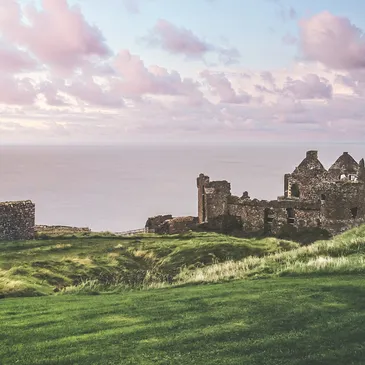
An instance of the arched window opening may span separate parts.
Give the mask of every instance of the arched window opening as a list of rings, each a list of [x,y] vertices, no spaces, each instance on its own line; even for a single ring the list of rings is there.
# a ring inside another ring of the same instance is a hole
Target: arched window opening
[[[298,184],[297,185],[296,183],[291,186],[291,196],[297,198],[301,197],[300,196],[300,190]]]
[[[357,175],[351,174],[349,176],[349,180],[352,181],[357,182]]]
[[[326,199],[326,195],[325,194],[321,194],[321,201],[325,201]]]
[[[341,174],[339,177],[339,180],[343,180],[348,178],[347,177],[345,174]]]

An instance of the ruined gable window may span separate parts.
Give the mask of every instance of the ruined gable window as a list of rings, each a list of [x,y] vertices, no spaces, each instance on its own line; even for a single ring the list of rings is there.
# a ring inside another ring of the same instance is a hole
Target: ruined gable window
[[[326,199],[326,195],[325,194],[321,194],[321,201],[325,201]]]
[[[356,219],[358,214],[358,208],[356,207],[352,208],[351,207],[351,212],[353,220],[354,219]]]
[[[287,213],[287,223],[290,224],[294,224],[295,222],[295,216],[294,209],[292,208],[288,208],[286,209]]]
[[[352,174],[349,175],[349,180],[351,181],[355,181],[356,183],[357,179],[357,176]]]
[[[321,221],[321,220],[317,218],[316,221],[317,227],[321,227],[322,226]]]
[[[294,197],[299,198],[300,196],[300,192],[298,184],[297,185],[296,183],[291,186],[291,196]]]

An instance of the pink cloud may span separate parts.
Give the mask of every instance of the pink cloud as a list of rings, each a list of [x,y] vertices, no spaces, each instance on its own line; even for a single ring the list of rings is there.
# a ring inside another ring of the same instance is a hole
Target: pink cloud
[[[30,79],[26,78],[19,80],[13,77],[5,75],[0,75],[0,104],[30,105],[33,104],[36,98],[37,94],[33,85]]]
[[[202,71],[199,75],[204,78],[207,82],[210,87],[213,91],[213,93],[219,96],[221,103],[236,104],[243,104],[247,103],[251,100],[251,96],[246,93],[237,94],[233,88],[230,81],[225,77],[224,73],[212,74],[207,70]]]
[[[192,57],[202,57],[204,54],[213,49],[211,45],[201,40],[189,30],[185,28],[179,28],[174,25],[166,20],[160,19],[155,26],[153,30],[153,33],[156,38],[156,40],[160,43],[161,47],[171,53],[179,54],[183,54]]]
[[[37,68],[37,62],[32,58],[30,56],[27,52],[20,50],[12,45],[8,43],[2,42],[0,40],[0,71],[8,73],[15,73],[34,70]]]
[[[221,62],[228,64],[237,62],[240,55],[239,51],[234,48],[226,48],[213,45],[201,39],[190,30],[182,27],[178,27],[166,20],[160,19],[154,27],[149,37],[146,38],[151,45],[157,45],[166,51],[173,54],[179,54],[184,55],[189,58],[201,58],[210,52],[217,54]]]
[[[147,68],[138,55],[132,55],[128,50],[123,50],[116,56],[114,64],[117,72],[121,79],[116,78],[111,81],[114,88],[126,96],[140,96],[144,94],[167,95],[202,95],[198,90],[198,84],[190,79],[182,79],[179,73],[175,71],[168,72],[164,67],[154,66]]]
[[[28,5],[23,9],[16,0],[2,0],[0,7],[0,13],[2,13],[0,20],[0,30],[4,37],[16,44],[27,47],[29,51],[35,55],[41,62],[59,71],[71,71],[76,67],[81,66],[87,61],[94,57],[100,58],[107,57],[110,53],[109,49],[105,43],[102,33],[98,28],[87,23],[78,7],[70,7],[66,0],[42,0],[42,10],[37,10],[34,6]],[[22,20],[22,16],[26,18],[29,24],[25,24]]]
[[[329,67],[337,69],[348,69],[365,68],[365,40],[363,31],[352,24],[348,18],[337,16],[325,11],[310,18],[300,21],[300,47],[304,57],[309,60],[314,61],[318,61]]]
[[[38,88],[38,92],[43,94],[45,98],[48,105],[55,106],[64,106],[68,105],[68,104],[60,94],[55,82],[45,81],[40,84]]]
[[[83,76],[74,80],[70,85],[63,88],[64,91],[68,94],[74,96],[79,100],[83,101],[92,106],[98,106],[115,108],[119,108],[124,106],[124,102],[121,95],[113,92],[108,89],[104,89],[94,81],[92,77],[87,77]]]
[[[331,99],[333,90],[332,86],[326,79],[320,78],[315,74],[309,74],[304,76],[303,80],[294,80],[288,77],[284,87],[283,91],[290,94],[297,99]]]

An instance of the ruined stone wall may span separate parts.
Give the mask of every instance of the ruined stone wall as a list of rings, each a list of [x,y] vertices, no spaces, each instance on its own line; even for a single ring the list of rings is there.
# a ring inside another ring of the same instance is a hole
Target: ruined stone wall
[[[208,220],[228,213],[228,198],[231,194],[231,188],[230,184],[226,181],[214,181],[209,183],[209,184],[205,189],[206,198],[207,204],[207,216]]]
[[[242,231],[250,233],[267,233],[278,234],[285,226],[289,225],[297,230],[317,227],[320,225],[321,213],[319,203],[311,203],[285,200],[281,201],[276,201],[242,200],[236,197],[231,197],[229,207],[229,215],[239,217],[242,225]]]
[[[14,202],[6,202],[0,203],[0,240],[26,240],[34,238],[35,214],[35,205],[30,201],[16,201]]]
[[[339,181],[330,185],[325,194],[325,200],[322,207],[322,212],[326,219],[333,220],[351,220],[355,218],[365,217],[364,187],[364,183],[345,181]]]
[[[170,214],[166,215],[160,215],[148,218],[145,225],[145,228],[149,230],[147,231],[151,233],[157,232],[158,228],[167,220],[169,220],[173,218],[174,217]]]
[[[315,202],[321,200],[321,197],[328,188],[332,182],[336,181],[333,178],[318,159],[318,155],[317,151],[308,151],[305,158],[295,169],[292,174],[286,174],[284,177],[284,197],[290,199],[295,199],[311,201]]]
[[[323,172],[319,173],[315,171],[309,171],[305,173],[295,173],[288,175],[287,182],[288,190],[284,192],[287,198],[293,199],[297,198],[301,200],[316,201],[320,200],[323,193],[327,190],[330,183],[327,179],[327,173]],[[294,191],[298,188],[299,193],[299,197],[295,196]]]
[[[212,225],[214,221],[217,222],[217,218],[228,214],[228,199],[231,194],[231,188],[230,184],[226,181],[214,181],[210,182],[209,177],[203,174],[200,174],[197,180],[198,194],[198,215],[199,223],[202,223],[210,221]]]
[[[197,228],[198,222],[198,217],[186,216],[188,217],[178,217],[166,220],[160,225],[155,229],[155,233],[160,234],[179,234],[187,232],[191,230],[195,230]]]
[[[206,215],[207,205],[205,191],[205,186],[206,188],[209,184],[209,176],[205,176],[204,174],[200,174],[198,178],[197,177],[198,198],[198,217],[199,223],[204,223],[207,219],[207,213]]]
[[[340,181],[332,184],[326,193],[326,200],[322,202],[322,209],[321,207],[322,214],[323,226],[332,233],[339,233],[359,225],[365,223],[365,184],[362,182]]]

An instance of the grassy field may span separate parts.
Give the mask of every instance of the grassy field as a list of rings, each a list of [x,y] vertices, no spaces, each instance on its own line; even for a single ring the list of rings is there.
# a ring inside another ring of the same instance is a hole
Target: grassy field
[[[62,236],[25,242],[0,243],[0,294],[4,299],[0,301],[0,365],[65,364],[182,364],[319,365],[364,365],[365,354],[365,225],[328,240],[301,247],[293,242],[270,238],[258,240],[237,238],[210,233],[191,233],[180,236],[163,236],[149,235],[125,238],[103,235]]]
[[[88,365],[137,364],[184,364],[317,365],[363,365],[365,356],[365,280],[360,276],[325,276],[320,278],[282,278],[263,280],[243,280],[226,283],[158,289],[92,296],[67,296],[61,295],[36,298],[11,298],[0,301],[0,361],[1,365],[70,364]]]
[[[338,274],[344,275],[365,273],[365,226],[361,226],[329,240],[318,241],[311,245],[301,246],[296,243],[275,238],[247,239],[211,233],[191,233],[171,236],[143,235],[139,237],[119,237],[108,235],[82,234],[78,237],[64,235],[50,238],[23,242],[1,242],[0,247],[0,297],[29,296],[49,295],[55,292],[70,293],[114,292],[129,289],[147,289],[174,285],[228,281],[236,279],[251,279],[290,276]]]
[[[70,290],[75,287],[79,288],[92,285],[94,289],[117,287],[122,288],[138,288],[160,283],[171,283],[178,274],[184,269],[188,271],[215,263],[230,260],[238,260],[250,256],[260,257],[272,253],[297,248],[298,244],[273,238],[267,238],[259,240],[238,238],[211,233],[187,233],[189,234],[170,236],[144,235],[140,237],[118,237],[106,234],[102,235],[90,234],[74,236],[66,235],[44,239],[22,242],[0,242],[0,297],[19,296],[32,296],[52,294],[54,290],[62,290],[66,287]]]

